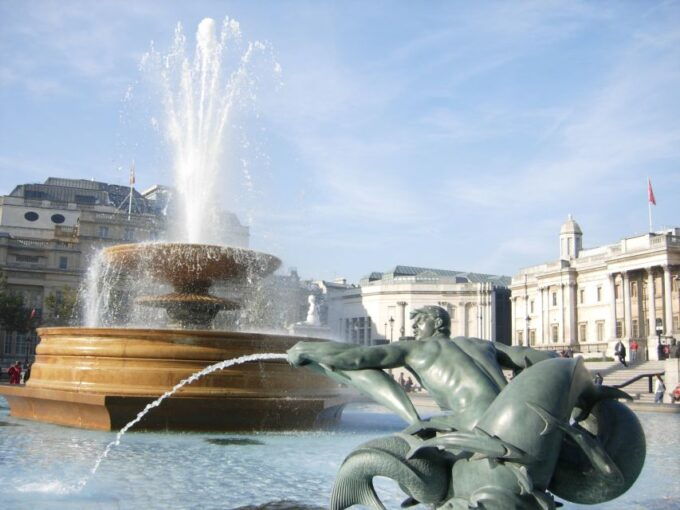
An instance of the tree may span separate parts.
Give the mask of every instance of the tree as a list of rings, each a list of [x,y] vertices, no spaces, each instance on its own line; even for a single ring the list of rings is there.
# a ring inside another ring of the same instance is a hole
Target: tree
[[[31,313],[25,306],[23,296],[9,289],[5,273],[0,273],[0,327],[7,331],[16,331],[21,333],[25,333],[33,327]]]
[[[74,317],[77,307],[77,301],[78,295],[75,289],[68,287],[63,288],[51,294],[45,298],[45,306],[48,312],[46,319],[43,324],[50,326],[57,326],[68,325]]]

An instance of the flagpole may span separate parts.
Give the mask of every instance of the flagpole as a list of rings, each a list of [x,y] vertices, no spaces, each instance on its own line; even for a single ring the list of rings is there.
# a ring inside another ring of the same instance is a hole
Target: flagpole
[[[656,203],[652,188],[651,179],[648,175],[647,189],[648,193],[648,204],[649,226],[649,234],[653,233],[652,225],[653,227],[652,218],[652,205],[656,205]]]

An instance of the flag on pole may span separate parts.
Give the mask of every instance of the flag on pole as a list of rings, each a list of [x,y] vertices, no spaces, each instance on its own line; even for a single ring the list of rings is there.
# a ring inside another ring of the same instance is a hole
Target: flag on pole
[[[33,308],[30,313],[29,319],[34,319],[36,315],[36,310],[37,309]]]
[[[131,187],[134,186],[135,182],[135,165],[134,160],[130,168],[129,183]]]
[[[648,202],[651,204],[656,205],[655,197],[653,191],[651,181],[652,180],[648,178]]]

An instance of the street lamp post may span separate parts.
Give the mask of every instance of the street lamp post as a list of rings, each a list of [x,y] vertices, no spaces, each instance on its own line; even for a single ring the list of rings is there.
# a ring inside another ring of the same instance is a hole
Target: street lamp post
[[[526,324],[526,335],[525,344],[526,346],[530,346],[530,326],[531,318],[528,314],[525,318]]]
[[[390,325],[390,342],[394,341],[393,340],[393,328],[395,320],[393,317],[390,317],[389,321],[388,321]]]

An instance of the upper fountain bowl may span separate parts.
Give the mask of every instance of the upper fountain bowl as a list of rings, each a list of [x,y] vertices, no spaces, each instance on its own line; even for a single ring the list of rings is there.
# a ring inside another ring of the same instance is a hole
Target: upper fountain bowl
[[[227,246],[158,242],[160,243],[142,243],[118,245],[106,248],[105,255],[110,263],[127,273],[141,272],[166,281],[178,289],[209,285],[214,281],[230,280],[263,277],[272,273],[281,266],[281,262],[277,257],[247,249]]]

